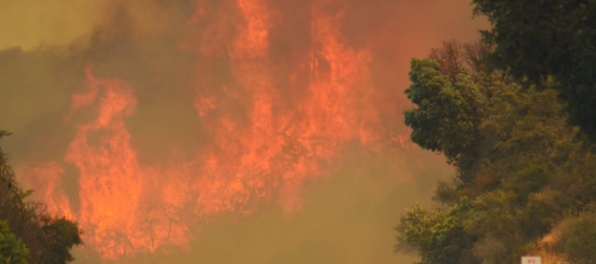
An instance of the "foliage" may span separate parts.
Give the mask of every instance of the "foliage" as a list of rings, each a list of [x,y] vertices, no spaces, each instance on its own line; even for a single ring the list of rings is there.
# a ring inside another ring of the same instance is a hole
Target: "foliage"
[[[467,82],[453,83],[449,77],[440,72],[440,65],[437,61],[413,59],[410,77],[413,83],[406,93],[409,99],[420,107],[405,112],[405,121],[407,125],[413,128],[412,140],[424,148],[435,151],[442,151],[452,161],[457,161],[471,149],[477,139],[478,114],[477,110],[479,103],[473,92],[467,93],[470,89],[466,89]]]
[[[573,263],[582,264],[589,264],[596,260],[596,234],[596,215],[585,215],[571,220],[567,225],[567,227],[564,233],[558,242],[560,250],[567,256],[567,259]]]
[[[27,258],[28,263],[66,263],[73,260],[73,258],[68,251],[74,246],[82,244],[81,233],[76,223],[63,217],[51,217],[46,213],[42,204],[26,200],[32,191],[23,191],[16,182],[14,173],[9,165],[5,155],[0,148],[0,220],[6,221],[10,227],[13,234],[25,244],[29,251]],[[0,138],[9,134],[0,130]]]
[[[79,229],[75,223],[65,218],[50,218],[46,216],[41,218],[41,229],[44,236],[44,250],[41,255],[41,263],[66,263],[75,259],[70,255],[69,250],[74,246],[83,244],[82,242]]]
[[[29,254],[29,252],[27,248],[23,242],[15,237],[15,235],[10,232],[8,225],[6,221],[0,221],[0,264],[23,264],[27,263],[26,259]]]
[[[449,208],[429,210],[420,206],[415,206],[407,210],[405,216],[401,219],[401,223],[398,227],[398,244],[396,249],[398,250],[412,246],[421,253],[421,264],[440,263],[477,263],[478,261],[470,249],[476,238],[466,233],[461,221],[461,214],[465,209],[466,203],[465,201]]]
[[[520,80],[526,80],[532,83],[537,84],[546,77],[550,75],[555,76],[560,84],[557,88],[568,103],[568,108],[570,112],[570,121],[581,126],[583,130],[596,139],[596,65],[596,0],[553,0],[531,1],[503,0],[474,0],[476,13],[485,15],[494,26],[489,30],[483,32],[484,39],[487,43],[497,45],[490,57],[491,62],[501,68],[507,69]]]
[[[455,53],[449,43],[432,54],[456,54],[456,56],[432,56],[428,59],[413,59],[410,77],[413,84],[405,91],[417,108],[405,112],[406,122],[412,129],[412,140],[425,149],[442,152],[457,169],[457,176],[452,184],[440,184],[436,194],[436,206],[432,211],[415,205],[409,209],[398,226],[398,248],[414,247],[420,255],[422,263],[511,263],[519,261],[519,257],[537,249],[541,238],[548,234],[554,226],[583,212],[592,212],[596,206],[596,156],[591,150],[591,143],[582,138],[577,128],[567,126],[565,106],[557,97],[555,80],[548,78],[539,83],[540,89],[533,85],[517,83],[504,71],[481,67],[455,67],[466,53]],[[562,248],[579,243],[592,243],[578,234],[590,234],[587,225],[579,226],[584,232],[569,232],[571,239],[557,247],[569,257],[589,255],[586,248],[578,247],[578,252],[569,253]]]

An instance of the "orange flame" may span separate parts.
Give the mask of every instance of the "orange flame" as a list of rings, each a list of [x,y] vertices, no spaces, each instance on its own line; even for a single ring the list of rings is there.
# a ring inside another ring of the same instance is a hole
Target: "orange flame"
[[[300,208],[300,190],[304,181],[326,174],[330,164],[339,159],[343,150],[351,143],[357,143],[378,151],[384,140],[392,140],[381,121],[369,70],[372,57],[368,51],[350,47],[340,31],[342,12],[330,12],[326,7],[332,0],[314,1],[311,8],[310,51],[291,67],[289,76],[277,76],[270,38],[276,19],[276,10],[262,0],[236,0],[233,10],[207,10],[198,1],[195,14],[188,24],[191,29],[209,12],[218,14],[199,37],[198,44],[185,44],[207,60],[228,60],[231,79],[224,82],[209,80],[203,66],[197,65],[197,95],[194,106],[210,142],[196,151],[194,159],[166,164],[141,164],[131,143],[131,134],[126,126],[126,118],[133,115],[137,102],[133,91],[124,80],[95,78],[90,68],[86,68],[87,93],[73,96],[72,112],[87,108],[95,109],[94,120],[79,126],[75,136],[68,149],[65,160],[78,168],[80,209],[74,211],[58,186],[62,169],[53,163],[30,171],[31,175],[50,174],[48,191],[44,191],[45,201],[52,201],[48,209],[76,218],[83,227],[85,242],[107,259],[116,259],[123,255],[144,252],[152,252],[165,245],[186,245],[193,236],[192,230],[201,220],[222,212],[250,214],[259,203],[279,203],[286,212]],[[236,12],[239,18],[236,25],[225,21],[230,12]],[[284,78],[287,87],[281,86],[279,80]],[[230,38],[225,32],[235,32]],[[306,81],[296,76],[306,76]]]
[[[70,202],[68,198],[61,188],[62,182],[61,175],[65,172],[60,165],[55,162],[47,162],[34,165],[25,166],[24,169],[20,172],[25,180],[24,184],[35,191],[34,195],[42,200],[48,212],[64,216],[71,219],[75,217],[71,210]]]
[[[77,218],[86,232],[85,237],[86,243],[93,246],[107,258],[114,258],[119,255],[140,250],[154,250],[167,235],[152,229],[147,235],[141,223],[146,221],[145,215],[141,215],[141,203],[145,190],[143,184],[144,172],[130,143],[131,136],[125,125],[125,118],[133,113],[136,101],[131,89],[122,81],[109,79],[103,80],[95,78],[88,67],[86,74],[89,90],[87,94],[73,96],[73,108],[85,107],[97,101],[96,119],[92,122],[79,126],[75,139],[69,147],[65,158],[79,169],[80,210]]]

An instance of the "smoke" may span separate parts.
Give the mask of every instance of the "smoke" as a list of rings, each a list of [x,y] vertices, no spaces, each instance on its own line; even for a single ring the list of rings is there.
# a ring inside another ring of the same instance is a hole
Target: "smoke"
[[[465,1],[366,1],[336,0],[314,1],[233,0],[82,1],[74,6],[51,0],[42,5],[14,4],[0,11],[0,21],[14,24],[14,28],[0,27],[7,37],[0,45],[0,93],[2,128],[15,133],[3,143],[22,183],[36,190],[35,197],[48,205],[48,211],[76,219],[84,230],[85,245],[77,254],[81,263],[119,262],[124,263],[211,262],[228,263],[386,263],[409,259],[393,253],[393,228],[406,205],[416,201],[427,202],[435,181],[453,174],[440,157],[421,151],[407,140],[409,132],[403,125],[402,111],[410,107],[404,95],[410,56],[424,56],[443,39],[472,40],[482,22],[472,22],[470,7]],[[34,15],[44,9],[44,16]]]

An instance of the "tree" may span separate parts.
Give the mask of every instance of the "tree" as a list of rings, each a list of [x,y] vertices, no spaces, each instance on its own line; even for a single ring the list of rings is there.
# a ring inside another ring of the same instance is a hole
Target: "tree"
[[[460,45],[450,44],[449,49],[432,51],[431,59],[413,59],[410,77],[413,84],[405,91],[417,108],[405,112],[406,122],[412,129],[412,140],[423,148],[443,153],[457,169],[456,179],[450,184],[440,184],[436,194],[435,207],[431,210],[416,206],[408,209],[397,228],[399,248],[414,247],[420,255],[422,263],[510,263],[518,260],[521,255],[536,251],[540,246],[540,239],[551,231],[555,225],[575,217],[580,213],[594,213],[596,209],[596,157],[593,153],[592,144],[581,137],[577,128],[567,126],[567,114],[564,110],[565,106],[552,88],[558,84],[548,77],[538,85],[522,84],[513,81],[507,72],[482,66],[474,68],[460,66],[461,58]],[[579,252],[565,253],[571,261],[575,255],[587,255],[586,248],[579,247]],[[573,243],[592,243],[576,235]],[[591,231],[582,227],[586,234]]]
[[[419,107],[416,109],[408,110],[404,113],[405,117],[405,123],[413,129],[411,136],[412,141],[424,148],[433,151],[442,151],[450,162],[462,165],[466,162],[468,158],[475,155],[475,145],[478,139],[479,108],[482,103],[482,99],[475,87],[468,77],[462,75],[460,81],[454,83],[447,75],[441,72],[441,66],[438,61],[427,59],[412,59],[410,77],[412,84],[406,91],[407,97]]]
[[[80,236],[80,232],[75,222],[69,220],[63,217],[61,218],[50,218],[44,215],[41,219],[41,228],[43,236],[44,245],[44,249],[41,254],[40,263],[66,263],[74,260],[69,251],[73,246],[82,245],[82,240]]]
[[[56,263],[61,264],[74,260],[69,251],[72,247],[82,244],[81,233],[76,222],[67,219],[63,217],[51,217],[46,213],[42,204],[26,200],[33,191],[23,191],[16,181],[14,173],[7,161],[6,157],[0,147],[0,220],[5,221],[9,225],[14,236],[24,243],[28,249],[29,253],[26,258],[29,263]],[[0,138],[10,134],[0,130]]]
[[[596,247],[596,217],[593,215],[585,215],[572,219],[567,224],[564,232],[558,242],[558,247],[561,252],[566,255],[567,259],[573,263],[582,264],[591,264],[596,258],[596,251],[594,250]]]
[[[420,264],[449,263],[478,263],[478,259],[473,254],[471,249],[476,237],[465,232],[462,222],[461,216],[469,205],[465,199],[454,206],[447,208],[436,208],[432,210],[428,210],[420,206],[414,206],[406,210],[406,214],[401,220],[401,224],[397,227],[398,235],[398,244],[395,250],[400,250],[412,246],[420,252],[421,258]]]
[[[463,44],[455,40],[451,40],[449,41],[444,41],[439,48],[433,48],[430,53],[429,58],[437,61],[440,65],[440,72],[448,76],[452,82],[457,82],[459,74],[464,73],[471,75],[477,75],[490,71],[486,67],[487,65],[484,61],[486,56],[492,52],[492,48],[491,45],[481,41]]]
[[[404,112],[405,123],[413,129],[411,136],[411,140],[427,150],[442,152],[447,158],[449,162],[458,168],[459,177],[466,185],[470,180],[470,175],[473,170],[474,164],[473,160],[483,151],[483,147],[480,143],[480,123],[488,113],[487,109],[492,99],[512,91],[511,87],[512,83],[502,71],[495,71],[485,65],[484,58],[491,51],[491,47],[481,42],[461,44],[455,41],[446,41],[438,48],[433,49],[428,59],[412,59],[410,77],[412,84],[405,92],[408,98],[418,107]]]
[[[14,234],[10,232],[8,225],[6,221],[0,221],[0,264],[23,264],[27,263],[26,259],[28,258],[29,252],[22,240],[16,238]]]
[[[474,0],[476,14],[484,14],[492,24],[492,29],[483,32],[484,39],[487,43],[496,45],[494,52],[488,57],[494,65],[510,71],[520,81],[526,80],[530,83],[538,84],[549,75],[555,76],[559,84],[557,88],[560,92],[561,97],[567,101],[571,123],[580,125],[587,134],[591,135],[592,139],[596,139],[596,66],[596,0],[554,0],[532,1],[502,0]]]

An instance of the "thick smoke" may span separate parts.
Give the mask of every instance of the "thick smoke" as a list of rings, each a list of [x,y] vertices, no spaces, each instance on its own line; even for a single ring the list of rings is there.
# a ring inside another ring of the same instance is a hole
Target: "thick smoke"
[[[44,5],[12,4],[0,11],[0,34],[6,36],[0,44],[0,99],[2,128],[15,134],[2,142],[22,183],[36,190],[34,197],[48,204],[48,211],[77,219],[84,231],[85,246],[77,253],[80,263],[120,262],[125,263],[197,263],[394,263],[409,257],[393,254],[393,228],[405,205],[417,201],[426,202],[435,181],[453,173],[438,156],[421,151],[407,140],[409,132],[403,125],[402,111],[410,107],[402,91],[408,86],[407,72],[411,56],[424,56],[444,39],[475,40],[480,22],[472,22],[471,8],[466,1],[384,1],[329,0],[311,1],[232,0],[81,1],[75,4],[47,0]]]

